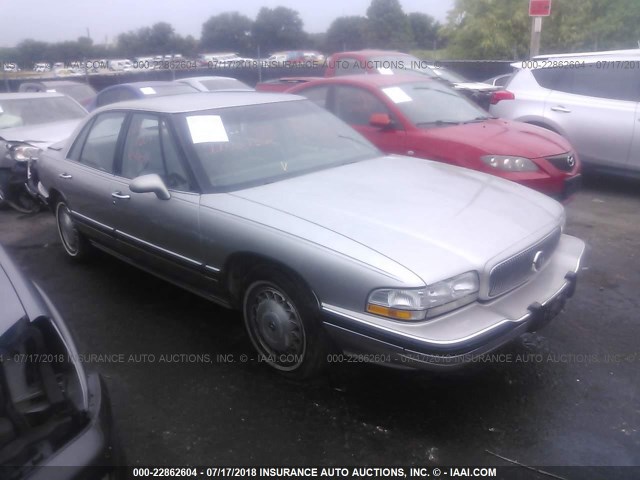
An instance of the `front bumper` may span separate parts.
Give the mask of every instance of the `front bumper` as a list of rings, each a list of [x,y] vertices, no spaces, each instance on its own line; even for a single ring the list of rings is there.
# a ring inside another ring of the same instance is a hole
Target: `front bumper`
[[[324,324],[331,337],[344,352],[369,363],[380,363],[403,368],[420,368],[433,369],[458,367],[476,361],[480,356],[490,352],[527,332],[540,330],[561,311],[565,301],[573,295],[576,287],[577,275],[585,246],[580,239],[563,235],[552,259],[542,271],[522,286],[491,301],[475,303],[428,321],[412,323],[386,320],[364,313],[350,311],[323,303]]]
[[[99,479],[112,478],[115,474],[115,468],[121,460],[117,455],[118,451],[112,428],[111,410],[107,391],[102,378],[96,374],[90,374],[88,378],[89,400],[89,422],[83,430],[53,455],[34,468],[26,478],[30,480],[44,480]]]

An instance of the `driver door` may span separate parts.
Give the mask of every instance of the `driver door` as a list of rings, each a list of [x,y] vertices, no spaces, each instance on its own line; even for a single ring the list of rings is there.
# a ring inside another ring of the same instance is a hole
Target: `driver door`
[[[152,113],[137,113],[132,115],[122,152],[122,156],[118,162],[111,190],[112,202],[116,211],[116,235],[120,249],[140,264],[156,273],[187,286],[201,288],[203,284],[203,269],[198,217],[200,197],[195,188],[195,183],[178,146],[168,120]],[[161,200],[153,193],[134,193],[128,188],[132,179],[146,174],[157,174],[163,179],[171,195],[170,200]]]

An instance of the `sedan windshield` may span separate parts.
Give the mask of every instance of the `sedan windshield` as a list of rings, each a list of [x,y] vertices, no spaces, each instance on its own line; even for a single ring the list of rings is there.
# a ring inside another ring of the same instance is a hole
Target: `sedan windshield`
[[[88,112],[70,98],[61,96],[49,97],[44,94],[38,98],[4,99],[0,100],[0,129],[49,123],[83,118]]]
[[[197,169],[204,175],[205,190],[210,192],[235,190],[272,182],[318,170],[325,169],[378,156],[380,152],[365,139],[347,125],[325,110],[308,101],[287,101],[183,114],[188,134],[187,141],[193,145],[198,161]]]
[[[442,125],[467,123],[485,120],[488,118],[488,113],[451,88],[438,82],[430,81],[417,83],[403,84],[391,87],[382,88],[382,92],[387,95],[413,124],[419,127],[425,128]]]

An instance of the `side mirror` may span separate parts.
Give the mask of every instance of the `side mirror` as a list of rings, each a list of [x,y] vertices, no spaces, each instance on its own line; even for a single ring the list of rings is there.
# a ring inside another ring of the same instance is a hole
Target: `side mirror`
[[[135,193],[155,193],[158,199],[163,200],[169,200],[171,196],[164,182],[160,176],[156,174],[147,174],[134,178],[129,185],[130,190]]]
[[[377,127],[383,129],[389,128],[393,125],[391,119],[387,113],[375,113],[370,116],[369,123],[372,126]]]

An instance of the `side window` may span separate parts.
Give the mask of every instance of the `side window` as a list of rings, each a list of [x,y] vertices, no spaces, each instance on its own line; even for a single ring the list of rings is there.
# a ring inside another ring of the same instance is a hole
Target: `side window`
[[[356,67],[357,60],[352,58],[342,58],[335,61],[335,75],[340,76],[349,75],[359,73],[365,73],[359,69],[354,68]]]
[[[146,114],[135,114],[132,118],[124,147],[121,171],[123,177],[131,179],[141,175],[152,174],[159,174],[166,183],[168,188],[186,191],[191,190],[187,174],[182,164],[172,135],[165,121],[154,115]]]
[[[77,137],[74,142],[67,156],[68,159],[76,161],[79,161],[82,149],[93,122],[89,122],[83,129]]]
[[[557,90],[559,85],[563,79],[562,74],[570,71],[569,69],[553,68],[542,68],[540,69],[531,70],[533,75],[538,84],[544,88],[553,90]]]
[[[371,93],[360,88],[354,87],[340,86],[335,89],[335,114],[344,121],[352,125],[369,125],[371,115],[375,113],[385,113],[391,116],[391,113],[384,103]]]
[[[126,115],[124,112],[103,113],[95,119],[89,131],[80,155],[79,161],[84,164],[103,171],[111,173],[113,169],[114,159],[119,134]]]
[[[299,93],[313,102],[317,105],[323,108],[327,108],[327,98],[329,87],[327,86],[319,86],[317,87],[309,88],[304,90]]]
[[[562,86],[564,91],[580,95],[603,98],[632,101],[639,101],[640,79],[640,72],[631,69],[617,68],[610,69],[600,68],[593,64],[583,68],[574,69],[572,82]],[[620,65],[623,66],[624,62]]]
[[[640,102],[640,70],[619,68],[597,68],[597,64],[589,64],[584,67],[576,68],[547,68],[534,70],[533,74],[537,81],[542,87],[572,94],[602,98]]]

